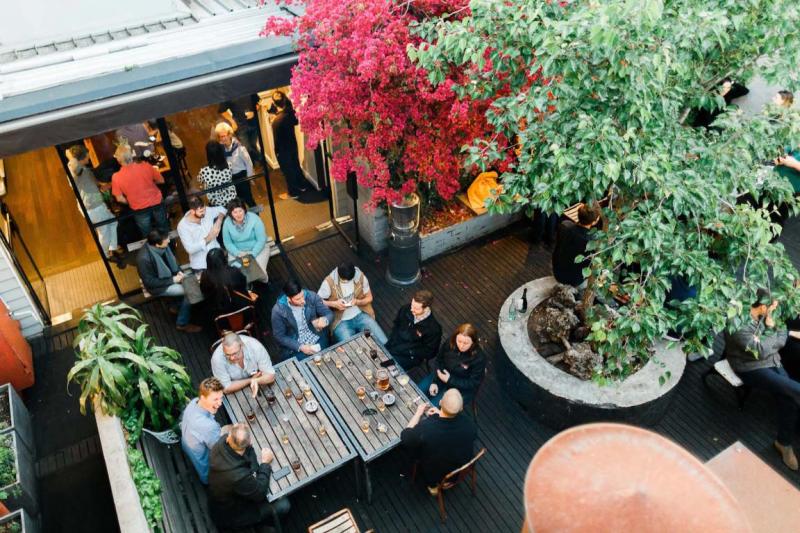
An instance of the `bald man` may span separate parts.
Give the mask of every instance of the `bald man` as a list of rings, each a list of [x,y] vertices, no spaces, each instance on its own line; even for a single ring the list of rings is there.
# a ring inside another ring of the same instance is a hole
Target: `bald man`
[[[463,400],[460,392],[456,389],[449,389],[443,396],[438,409],[425,404],[420,405],[401,435],[401,442],[410,450],[418,464],[418,470],[429,491],[433,495],[437,493],[436,486],[445,475],[470,461],[474,452],[474,444],[477,434],[474,422],[462,414]],[[427,413],[427,418],[421,419]]]
[[[251,435],[249,426],[243,423],[237,423],[232,426],[228,435],[222,438],[215,444],[210,453],[209,484],[208,496],[210,516],[218,528],[238,531],[243,528],[266,525],[272,521],[273,509],[279,514],[287,514],[290,507],[288,499],[284,497],[271,503],[267,502],[271,472],[271,464],[274,460],[273,452],[267,448],[262,448],[259,461],[251,444]]]

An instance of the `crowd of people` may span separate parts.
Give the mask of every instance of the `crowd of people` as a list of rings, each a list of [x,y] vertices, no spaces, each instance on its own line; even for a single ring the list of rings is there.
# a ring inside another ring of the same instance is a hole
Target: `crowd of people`
[[[317,292],[304,288],[295,280],[287,280],[271,312],[273,337],[280,350],[277,361],[294,357],[301,360],[322,351],[332,342],[340,342],[368,330],[375,341],[381,343],[406,371],[429,364],[429,372],[421,374],[420,385],[430,400],[421,404],[401,435],[401,440],[419,467],[420,476],[433,494],[444,475],[469,461],[472,457],[476,433],[474,422],[463,411],[473,400],[486,370],[486,360],[481,351],[477,329],[471,324],[462,324],[442,343],[442,329],[432,308],[433,295],[427,290],[416,291],[410,301],[399,309],[390,334],[386,335],[377,323],[372,305],[373,295],[366,275],[348,261],[337,266],[322,282]],[[260,387],[274,383],[273,359],[258,338],[242,333],[226,332],[211,355],[210,364],[213,376],[200,383],[197,396],[186,407],[181,421],[182,446],[195,468],[201,481],[209,487],[210,513],[217,526],[224,529],[267,524],[277,515],[288,512],[290,505],[285,497],[269,503],[266,498],[274,453],[264,448],[259,455],[252,447],[249,426],[243,422],[223,427],[214,419],[224,396],[247,388],[255,397]],[[237,277],[224,259],[220,264],[221,274],[214,283],[228,284]],[[206,263],[210,267],[224,251],[214,246],[207,254]]]

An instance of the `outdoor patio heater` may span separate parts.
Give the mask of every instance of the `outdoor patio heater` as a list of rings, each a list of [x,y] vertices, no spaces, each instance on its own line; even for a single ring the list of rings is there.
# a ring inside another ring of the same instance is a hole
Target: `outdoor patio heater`
[[[420,218],[420,199],[415,193],[404,197],[402,201],[390,204],[389,208],[390,226],[390,232],[388,248],[389,262],[387,270],[387,279],[392,285],[404,286],[416,283],[420,278],[420,240],[418,231]]]

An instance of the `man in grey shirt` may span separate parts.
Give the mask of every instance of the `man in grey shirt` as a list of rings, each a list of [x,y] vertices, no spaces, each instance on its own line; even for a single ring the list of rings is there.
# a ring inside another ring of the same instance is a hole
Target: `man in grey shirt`
[[[750,321],[733,334],[726,333],[726,356],[731,366],[745,385],[771,393],[775,397],[778,411],[778,433],[774,446],[781,454],[784,464],[792,470],[798,470],[798,461],[792,446],[792,442],[800,406],[800,382],[794,381],[781,365],[779,351],[785,344],[789,335],[795,338],[800,338],[800,332],[777,329],[772,314],[779,304],[766,289],[758,289],[755,300],[750,309]]]
[[[267,350],[258,340],[246,335],[239,335],[235,333],[227,333],[211,357],[211,367],[213,375],[222,383],[226,394],[235,392],[249,386],[254,397],[256,396],[259,386],[274,383],[275,373]]]

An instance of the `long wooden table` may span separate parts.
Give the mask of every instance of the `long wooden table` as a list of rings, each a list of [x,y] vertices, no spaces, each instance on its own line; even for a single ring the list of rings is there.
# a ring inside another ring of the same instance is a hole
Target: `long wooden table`
[[[321,364],[317,365],[312,356],[302,362],[302,369],[320,389],[321,395],[348,434],[362,461],[365,477],[367,500],[371,500],[372,488],[368,467],[368,463],[399,445],[401,432],[415,412],[420,401],[426,401],[426,396],[412,380],[402,387],[396,380],[404,371],[398,364],[390,372],[390,388],[387,392],[378,390],[376,385],[377,375],[381,362],[393,360],[386,350],[372,338],[368,339],[361,334],[329,348],[323,354]],[[396,398],[395,403],[380,411],[377,400],[390,391]],[[355,390],[360,386],[365,386],[367,394],[363,400],[358,398]],[[360,426],[363,419],[370,420],[369,430],[365,432]],[[365,369],[370,369],[374,376],[368,380],[365,376]],[[371,359],[370,350],[377,350],[377,359]],[[337,368],[336,359],[342,360],[342,368]]]
[[[270,406],[265,395],[266,387],[262,387],[256,399],[253,398],[249,387],[225,396],[224,405],[232,421],[248,423],[252,431],[252,444],[258,454],[263,446],[271,449],[275,456],[272,466],[273,474],[284,466],[289,466],[293,457],[300,460],[301,468],[297,471],[291,470],[289,475],[277,481],[273,478],[270,482],[270,489],[267,497],[270,502],[289,494],[340,467],[357,455],[344,430],[335,416],[331,416],[330,408],[326,401],[320,401],[322,396],[312,383],[303,375],[296,360],[292,358],[274,366],[277,379],[271,387],[276,397],[274,404]],[[312,397],[319,405],[319,409],[312,415],[305,410],[305,403],[309,399],[304,397],[302,406],[294,396],[288,398],[283,395],[286,388],[290,387],[293,393],[300,391],[303,383],[310,384]],[[256,420],[248,421],[246,415],[252,410]],[[321,436],[318,429],[324,425],[326,434]],[[283,414],[288,414],[288,421],[283,420]],[[283,436],[288,436],[288,442],[284,442]]]

